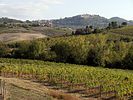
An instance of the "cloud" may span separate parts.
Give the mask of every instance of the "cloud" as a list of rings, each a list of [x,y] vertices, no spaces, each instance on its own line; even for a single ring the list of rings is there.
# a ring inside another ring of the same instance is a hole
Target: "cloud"
[[[62,4],[62,0],[39,0],[43,3],[52,4]]]
[[[49,9],[49,7],[50,7],[54,5],[59,5],[63,3],[63,0],[25,0],[21,1],[15,0],[0,0],[0,17],[5,17],[5,16],[14,18],[25,19],[31,19],[36,18],[34,19],[42,17],[43,14],[41,14],[45,12],[45,11]]]

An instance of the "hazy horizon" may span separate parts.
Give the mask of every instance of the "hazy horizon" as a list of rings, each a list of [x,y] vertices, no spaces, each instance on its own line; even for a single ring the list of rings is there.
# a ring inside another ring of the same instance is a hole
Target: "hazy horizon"
[[[5,17],[18,19],[23,20],[33,20],[46,19],[46,20],[53,19],[57,19],[61,18],[70,17],[82,14],[100,15],[100,16],[108,18],[108,19],[112,17],[118,17],[123,18],[127,20],[133,20],[133,13],[131,13],[133,10],[133,1],[131,0],[109,0],[111,1],[103,0],[100,1],[96,0],[74,0],[73,1],[67,0],[27,0],[20,1],[16,0],[9,1],[11,0],[0,0],[0,17]]]

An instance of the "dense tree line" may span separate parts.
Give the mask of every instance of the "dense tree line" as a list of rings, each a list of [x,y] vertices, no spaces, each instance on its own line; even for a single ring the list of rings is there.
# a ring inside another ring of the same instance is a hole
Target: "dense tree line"
[[[119,35],[107,34],[91,34],[93,35],[85,36],[77,36],[65,37],[49,38],[42,40],[28,42],[24,42],[12,44],[8,44],[6,45],[2,43],[0,43],[0,57],[6,57],[19,58],[32,59],[36,59],[48,61],[62,62],[65,63],[84,64],[92,66],[100,66],[112,68],[118,68],[129,69],[133,69],[133,46],[132,41],[133,41],[132,37],[128,37]],[[128,42],[127,40],[128,38]]]

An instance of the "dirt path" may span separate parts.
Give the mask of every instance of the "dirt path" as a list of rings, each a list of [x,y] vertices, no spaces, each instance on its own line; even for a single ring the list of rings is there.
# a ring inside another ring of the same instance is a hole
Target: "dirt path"
[[[83,100],[83,98],[81,99],[79,96],[79,95],[74,94],[66,93],[62,91],[56,90],[51,89],[45,86],[38,83],[33,82],[26,80],[19,79],[13,78],[6,78],[0,77],[0,79],[5,80],[5,81],[7,84],[11,84],[16,87],[12,87],[14,88],[21,88],[25,90],[31,91],[32,93],[35,92],[40,94],[44,94],[48,96],[50,96],[55,99],[50,99],[50,100],[54,100],[56,99],[61,100],[59,99],[65,100]],[[42,99],[44,100],[48,100],[49,99]],[[93,99],[87,99],[90,100],[95,100]],[[31,100],[35,100],[37,99],[33,99]],[[20,92],[22,93],[21,90]],[[24,99],[27,100],[29,99]]]

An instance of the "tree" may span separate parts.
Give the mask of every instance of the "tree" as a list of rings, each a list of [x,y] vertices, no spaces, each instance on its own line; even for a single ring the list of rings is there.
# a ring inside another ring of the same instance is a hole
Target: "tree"
[[[55,52],[57,56],[56,59],[59,63],[59,61],[64,62],[73,63],[80,64],[84,64],[87,62],[86,59],[87,61],[88,47],[89,46],[88,43],[85,42],[84,38],[80,37],[82,38],[79,37],[78,39],[73,39],[62,41],[57,43],[53,46],[51,47],[51,51]]]
[[[31,23],[31,21],[27,20],[26,19],[26,23]]]
[[[124,63],[125,70],[126,69],[133,69],[133,45],[129,50],[123,61]]]
[[[123,26],[127,26],[127,22],[124,22],[120,25]]]
[[[51,47],[51,51],[56,53],[57,57],[56,55],[56,61],[61,62],[67,62],[68,58],[70,55],[70,48],[67,42],[63,41],[64,42],[57,43],[53,46]]]
[[[10,51],[7,45],[3,43],[0,43],[0,57],[4,57],[7,56],[10,52]]]
[[[93,29],[93,26],[89,26],[90,29]]]
[[[118,28],[118,26],[117,22],[111,22],[112,28]]]
[[[95,28],[93,32],[94,33],[98,33],[102,32],[101,29],[97,28]]]
[[[29,44],[29,48],[28,52],[29,58],[35,58],[33,59],[38,58],[39,58],[39,56],[45,52],[47,50],[46,47],[45,43],[42,41],[32,41],[30,45]]]
[[[86,34],[91,34],[93,30],[93,27],[91,26],[86,26],[85,30],[84,28]]]
[[[29,49],[29,45],[31,45],[27,42],[23,42],[15,44],[15,48],[17,49],[14,49],[13,54],[14,57],[17,58],[28,58]]]
[[[109,24],[107,28],[108,29],[113,29],[118,28],[118,26],[117,22],[114,22],[114,21],[110,23]]]
[[[81,29],[77,29],[75,32],[75,35],[79,35],[87,33],[83,30],[85,29],[79,28]]]
[[[75,35],[80,35],[89,34],[93,33],[93,27],[91,26],[86,26],[85,28],[81,28],[76,30],[75,33]]]
[[[76,32],[72,31],[72,35],[75,35],[75,33]]]
[[[79,37],[79,38],[68,43],[70,44],[68,44],[70,48],[70,56],[72,60],[75,60],[73,61],[77,64],[86,64],[87,63],[87,59],[88,51],[89,47],[88,42],[85,42],[85,39],[81,37]]]

